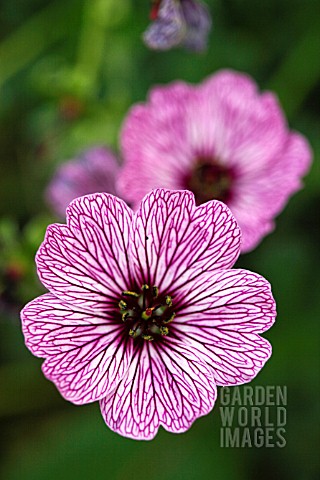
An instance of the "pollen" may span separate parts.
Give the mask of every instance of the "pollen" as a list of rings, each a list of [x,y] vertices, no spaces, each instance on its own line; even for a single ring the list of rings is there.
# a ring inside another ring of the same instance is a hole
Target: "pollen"
[[[160,330],[160,334],[165,336],[169,334],[169,328],[164,326],[162,326],[158,329]]]
[[[141,337],[145,340],[149,341],[153,341],[154,339],[155,338],[151,335],[142,334]]]
[[[122,295],[131,297],[138,298],[140,295],[138,293],[131,291],[125,291],[121,293],[123,294]]]
[[[175,317],[176,314],[173,312],[169,318],[164,320],[163,321],[164,324],[168,324],[172,322]]]
[[[172,300],[171,296],[167,295],[165,298],[166,306],[167,304],[170,308],[172,305]]]
[[[129,311],[128,313],[127,311],[123,313],[122,316],[122,321],[125,322],[126,322],[130,314],[129,315]]]
[[[121,300],[120,299],[118,306],[119,304],[119,307],[121,311],[126,310],[128,305],[127,304],[125,301]]]

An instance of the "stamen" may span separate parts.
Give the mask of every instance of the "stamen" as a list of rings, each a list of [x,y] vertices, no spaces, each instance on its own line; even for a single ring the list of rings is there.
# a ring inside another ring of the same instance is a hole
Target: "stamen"
[[[157,286],[153,286],[152,289],[152,294],[153,298],[157,298],[159,293],[159,290]]]
[[[118,306],[119,304],[119,307],[121,311],[126,310],[128,306],[126,302],[124,300],[120,300]]]
[[[168,295],[165,297],[166,306],[167,304],[170,308],[172,305],[172,297]]]
[[[136,323],[133,328],[129,330],[129,335],[134,338],[138,337],[142,332],[141,325],[140,323]]]
[[[123,290],[122,295],[131,297],[138,298],[140,295],[138,293],[131,291],[124,291]]]
[[[162,326],[158,329],[160,330],[160,334],[164,336],[168,335],[169,333],[169,331],[168,327]]]
[[[168,324],[172,322],[176,314],[173,312],[171,316],[167,319],[163,319],[162,322],[164,324]]]
[[[155,338],[151,335],[143,334],[141,336],[144,340],[153,341],[154,339]]]
[[[128,311],[126,313],[125,311],[122,315],[122,321],[125,322],[126,322],[128,318],[130,315]]]
[[[143,285],[142,285],[141,289],[142,291],[147,290],[149,290],[149,285],[145,284]]]

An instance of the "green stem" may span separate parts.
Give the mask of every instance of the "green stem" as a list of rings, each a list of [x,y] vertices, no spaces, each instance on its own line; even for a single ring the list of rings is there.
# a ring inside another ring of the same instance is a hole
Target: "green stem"
[[[104,22],[98,20],[97,13],[101,8],[101,0],[87,0],[84,6],[83,13],[83,22],[78,47],[78,56],[76,68],[86,76],[89,81],[92,93],[96,94],[96,90],[98,83],[98,76],[99,76],[104,55],[106,38]],[[106,9],[108,7],[108,0],[104,4]],[[104,12],[99,12],[103,15]]]

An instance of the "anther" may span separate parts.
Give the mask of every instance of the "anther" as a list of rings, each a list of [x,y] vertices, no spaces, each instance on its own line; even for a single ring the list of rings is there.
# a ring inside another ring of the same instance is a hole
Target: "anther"
[[[153,286],[152,289],[152,294],[153,298],[157,298],[159,293],[159,290],[157,286]]]
[[[129,316],[130,316],[129,312],[124,312],[122,315],[122,321],[125,322],[126,322]]]
[[[142,334],[141,337],[145,340],[150,341],[154,340],[154,337],[152,335]]]
[[[122,295],[131,297],[138,298],[140,295],[138,293],[131,291],[124,291],[123,290]]]
[[[149,290],[149,285],[145,284],[143,285],[142,285],[141,289],[142,291],[147,290]]]
[[[169,330],[168,327],[162,326],[160,326],[159,331],[160,329],[160,334],[164,336],[168,335],[169,334]]]
[[[163,319],[162,322],[164,324],[168,324],[172,322],[176,314],[173,312],[171,316],[167,319]]]
[[[126,310],[128,306],[126,302],[124,300],[120,300],[118,306],[119,304],[119,307],[121,311]]]
[[[173,306],[172,305],[172,300],[171,296],[167,295],[165,298],[166,305],[169,307]]]

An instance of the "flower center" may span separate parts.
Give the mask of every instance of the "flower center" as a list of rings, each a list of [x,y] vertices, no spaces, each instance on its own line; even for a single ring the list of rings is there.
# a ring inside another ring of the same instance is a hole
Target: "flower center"
[[[168,324],[171,323],[175,316],[173,309],[172,299],[169,295],[159,296],[159,290],[156,286],[150,287],[146,284],[141,287],[141,292],[129,291],[122,292],[122,299],[118,302],[122,320],[128,328],[128,335],[134,338],[138,337],[152,342],[157,336],[165,336],[169,334]]]
[[[216,163],[204,158],[199,158],[191,175],[187,177],[185,183],[187,189],[192,191],[195,195],[196,202],[198,205],[213,199],[219,200],[227,203],[231,197],[231,189],[233,178],[231,170],[220,164]]]

